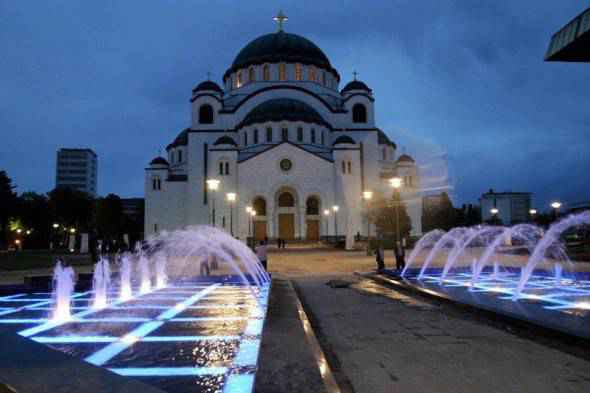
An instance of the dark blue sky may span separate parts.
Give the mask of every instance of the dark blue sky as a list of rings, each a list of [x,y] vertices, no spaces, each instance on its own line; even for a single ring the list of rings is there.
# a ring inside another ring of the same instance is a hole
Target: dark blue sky
[[[433,156],[446,157],[451,178],[451,193],[456,203],[473,202],[487,189],[534,192],[535,204],[541,208],[554,198],[570,201],[590,199],[590,110],[590,64],[544,63],[543,59],[551,34],[588,6],[586,0],[536,1],[314,1],[149,1],[52,2],[0,0],[0,169],[6,169],[21,191],[47,192],[54,186],[56,150],[60,147],[91,147],[99,155],[99,194],[116,193],[123,196],[143,196],[143,167],[189,123],[190,90],[210,72],[218,82],[238,51],[251,39],[277,29],[271,18],[281,7],[289,17],[285,30],[306,36],[323,49],[346,83],[354,70],[375,91],[377,124],[426,166],[438,167],[443,160],[433,161]]]

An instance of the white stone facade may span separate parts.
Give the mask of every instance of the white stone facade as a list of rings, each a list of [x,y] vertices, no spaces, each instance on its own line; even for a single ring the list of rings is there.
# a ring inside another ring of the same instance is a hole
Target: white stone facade
[[[361,196],[364,190],[391,192],[387,179],[397,175],[404,179],[403,198],[407,204],[414,235],[420,235],[422,210],[417,167],[409,156],[396,157],[396,145],[375,125],[373,93],[364,83],[355,80],[339,91],[339,76],[319,49],[302,37],[281,32],[259,37],[253,50],[251,44],[242,50],[224,77],[223,90],[211,81],[203,82],[192,91],[192,123],[167,148],[168,158],[155,158],[146,170],[145,191],[145,235],[200,224],[212,224],[215,204],[215,223],[242,239],[256,232],[256,237],[307,239],[314,240],[322,236],[341,236],[367,232]],[[216,179],[221,182],[218,191],[207,190],[206,179]],[[230,191],[238,195],[232,209],[225,197]],[[253,219],[246,212],[247,205],[259,210]],[[273,46],[276,41],[283,42],[274,54]],[[335,216],[331,207],[335,205],[340,208]],[[330,216],[323,215],[325,209],[330,209]]]

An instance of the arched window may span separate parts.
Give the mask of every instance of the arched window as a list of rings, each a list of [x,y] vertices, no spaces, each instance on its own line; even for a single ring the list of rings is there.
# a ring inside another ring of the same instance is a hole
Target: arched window
[[[155,190],[161,190],[161,181],[159,177],[157,176],[156,176],[152,178],[152,189]]]
[[[213,110],[212,106],[208,104],[205,104],[200,106],[199,111],[199,123],[202,124],[212,124],[213,122]]]
[[[288,141],[288,128],[282,128],[281,133],[282,142],[283,141]]]
[[[306,215],[319,215],[319,200],[316,196],[312,196],[307,199],[306,204]]]
[[[254,67],[250,67],[248,73],[248,78],[249,82],[254,82],[255,80],[255,72]]]
[[[294,203],[294,198],[292,194],[288,192],[284,192],[282,193],[281,193],[278,199],[278,203],[279,207],[293,207],[295,202]]]
[[[312,128],[311,131],[311,143],[314,144],[316,143],[316,132],[314,128]]]
[[[268,65],[264,65],[263,70],[263,77],[264,81],[269,81],[270,79],[270,69]]]
[[[345,174],[346,172],[346,166],[345,161],[342,161],[341,164],[342,170],[342,174]]]
[[[351,174],[351,170],[352,166],[350,161],[348,161],[347,164],[348,174]]]
[[[308,79],[315,82],[316,80],[316,70],[314,66],[309,66],[308,71]]]
[[[257,197],[253,202],[252,207],[253,205],[253,208],[256,212],[257,216],[266,216],[266,203],[265,199],[261,197]]]
[[[222,227],[225,228],[226,224],[226,217],[224,216],[222,216]]]
[[[225,162],[225,175],[229,175],[230,174],[229,169],[229,162]]]
[[[303,140],[303,129],[302,127],[298,127],[297,130],[297,138],[298,142],[302,142]]]
[[[266,141],[268,142],[272,142],[273,138],[273,132],[272,127],[267,127],[266,130]]]
[[[286,66],[284,63],[280,63],[279,66],[279,80],[284,81],[287,79],[286,76]]]
[[[223,175],[224,173],[224,167],[223,162],[220,162],[219,165],[219,175]]]
[[[358,103],[353,106],[352,111],[353,123],[366,123],[367,121],[367,112],[365,106],[362,104],[358,104]]]
[[[237,78],[236,87],[238,88],[242,86],[243,82],[242,76],[242,72],[240,71],[238,71],[237,74]]]
[[[229,167],[229,162],[227,161],[220,161],[219,164],[219,175],[221,176],[225,176],[230,174]]]
[[[301,81],[302,79],[302,68],[301,64],[297,63],[295,65],[295,78],[297,81]]]
[[[259,140],[258,129],[254,129],[253,140],[254,140],[253,142],[254,144],[258,144]]]

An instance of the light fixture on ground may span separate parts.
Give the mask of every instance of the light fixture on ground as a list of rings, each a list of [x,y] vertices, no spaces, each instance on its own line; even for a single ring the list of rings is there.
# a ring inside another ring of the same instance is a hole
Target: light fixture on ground
[[[338,233],[338,229],[337,214],[339,210],[339,206],[338,205],[334,205],[333,207],[332,205],[332,210],[334,213],[334,228],[336,240],[337,242]]]
[[[216,226],[216,217],[215,204],[216,200],[215,195],[216,197],[216,191],[219,189],[220,181],[216,179],[208,179],[206,182],[208,190],[212,191],[212,211],[211,220],[210,222],[212,226]]]
[[[398,246],[401,245],[400,233],[399,212],[399,203],[395,205],[394,206],[396,214],[396,243]],[[400,190],[403,184],[402,179],[399,177],[394,177],[390,179],[390,183],[391,187],[395,190]],[[400,197],[400,202],[401,200],[401,195]]]
[[[237,198],[237,194],[233,192],[231,192],[226,194],[226,198],[230,206],[230,232],[232,236],[234,235],[233,230],[233,209],[235,202]]]

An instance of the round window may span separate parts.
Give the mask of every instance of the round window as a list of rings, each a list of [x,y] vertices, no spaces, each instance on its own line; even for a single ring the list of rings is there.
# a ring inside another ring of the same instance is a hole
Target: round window
[[[291,160],[287,159],[282,159],[280,162],[280,169],[286,172],[291,170],[292,168],[292,164]]]

